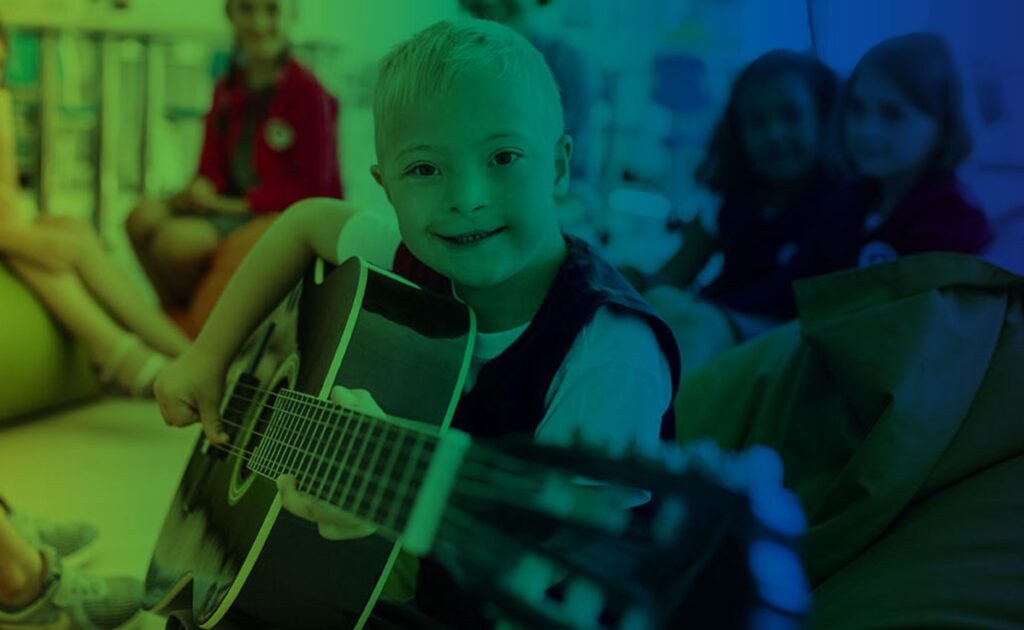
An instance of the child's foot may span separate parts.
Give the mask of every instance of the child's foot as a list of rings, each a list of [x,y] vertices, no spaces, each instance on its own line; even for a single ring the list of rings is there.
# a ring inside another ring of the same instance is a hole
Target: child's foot
[[[95,542],[98,537],[98,531],[91,524],[76,522],[53,522],[24,513],[11,511],[8,515],[8,519],[13,528],[28,544],[37,549],[46,546],[53,548],[64,564],[68,566],[81,566],[90,560],[95,550]]]
[[[147,397],[152,395],[152,386],[159,372],[166,363],[167,358],[149,347],[133,334],[126,333],[107,354],[106,358],[102,361],[100,371],[100,380],[105,383],[112,383],[131,396]]]
[[[74,569],[64,568],[53,549],[43,547],[43,555],[46,563],[44,591],[33,601],[21,608],[13,610],[0,606],[0,630],[54,629],[69,630],[108,630],[121,627],[134,619],[140,610],[142,587],[140,581],[129,578],[103,578],[89,575]]]

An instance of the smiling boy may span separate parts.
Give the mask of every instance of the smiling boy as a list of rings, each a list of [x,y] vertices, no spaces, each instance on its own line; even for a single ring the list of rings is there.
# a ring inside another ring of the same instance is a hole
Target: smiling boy
[[[225,367],[245,337],[295,283],[316,255],[336,263],[356,254],[433,290],[452,293],[476,311],[478,332],[470,374],[451,426],[480,437],[530,433],[539,441],[566,443],[575,438],[615,453],[632,444],[649,449],[672,430],[671,403],[678,380],[678,353],[670,331],[620,276],[585,244],[560,232],[555,205],[568,186],[572,139],[564,134],[558,89],[542,57],[522,36],[499,24],[469,19],[437,23],[399,46],[383,60],[374,105],[378,164],[371,171],[396,211],[399,233],[377,213],[361,211],[337,200],[315,199],[298,203],[271,227],[243,263],[193,347],[163,372],[155,390],[167,423],[179,426],[201,421],[211,441],[225,440],[217,413]],[[343,520],[333,512],[308,506],[295,510],[326,525]],[[294,496],[284,506],[295,509]]]

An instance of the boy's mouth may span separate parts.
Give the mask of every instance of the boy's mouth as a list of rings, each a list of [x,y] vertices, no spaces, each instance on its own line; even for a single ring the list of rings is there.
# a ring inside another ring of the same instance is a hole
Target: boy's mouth
[[[477,231],[454,235],[448,235],[437,233],[435,235],[447,242],[457,245],[467,245],[477,243],[505,231],[504,226],[490,231]]]

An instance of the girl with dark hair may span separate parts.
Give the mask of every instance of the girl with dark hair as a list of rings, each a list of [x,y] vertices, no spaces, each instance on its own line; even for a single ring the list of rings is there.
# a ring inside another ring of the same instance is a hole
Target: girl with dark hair
[[[825,271],[881,263],[899,256],[932,251],[948,251],[974,254],[981,253],[993,239],[987,216],[965,196],[955,170],[971,151],[971,140],[963,109],[961,84],[951,55],[944,41],[935,34],[918,33],[892,38],[874,47],[858,62],[848,82],[841,107],[841,146],[844,157],[859,179],[830,212],[831,237],[823,238],[831,244],[822,253]]]
[[[733,84],[727,104],[708,145],[706,156],[695,172],[695,180],[720,196],[721,202],[715,224],[706,226],[695,220],[685,228],[683,246],[654,276],[644,277],[630,269],[625,274],[643,289],[655,287],[645,295],[673,324],[684,356],[684,369],[703,363],[695,356],[689,361],[686,354],[710,355],[796,314],[791,282],[807,274],[806,254],[811,252],[822,199],[835,188],[838,172],[829,135],[839,92],[839,80],[829,68],[811,55],[776,49],[759,57],[742,71]],[[714,253],[724,254],[724,265],[716,280],[699,291],[700,302],[685,292]]]
[[[226,236],[256,216],[279,212],[296,202],[307,197],[342,197],[342,187],[337,155],[337,128],[338,104],[313,75],[290,55],[287,33],[297,14],[297,0],[227,0],[226,12],[234,34],[236,50],[231,69],[215,86],[212,106],[206,118],[203,146],[197,175],[185,189],[167,199],[142,201],[130,214],[126,227],[136,253],[166,307],[185,307],[216,248]]]

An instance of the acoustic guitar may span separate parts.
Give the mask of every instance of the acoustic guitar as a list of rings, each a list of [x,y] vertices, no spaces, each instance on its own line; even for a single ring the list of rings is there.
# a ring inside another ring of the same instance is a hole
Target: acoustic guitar
[[[146,577],[146,608],[170,617],[179,627],[362,628],[389,590],[384,587],[401,552],[434,559],[448,567],[484,613],[525,627],[645,629],[674,626],[680,618],[715,618],[715,627],[743,627],[766,616],[797,627],[807,603],[799,562],[791,549],[803,526],[800,508],[779,483],[749,472],[764,454],[724,455],[708,445],[684,450],[668,445],[657,456],[630,451],[615,458],[579,447],[542,446],[524,438],[482,443],[449,426],[464,383],[475,336],[473,311],[452,298],[421,290],[404,279],[354,258],[331,270],[321,260],[246,342],[230,368],[220,414],[232,440],[224,447],[199,439],[165,519]],[[379,527],[374,535],[350,541],[325,541],[313,525],[282,510],[273,479],[284,473],[295,474],[301,490]],[[585,510],[572,502],[580,483],[646,491],[652,500],[637,510]],[[371,418],[328,401],[335,385],[369,390],[387,416]],[[783,577],[757,570],[758,548],[790,567]],[[766,515],[755,509],[758,500],[784,506]]]

